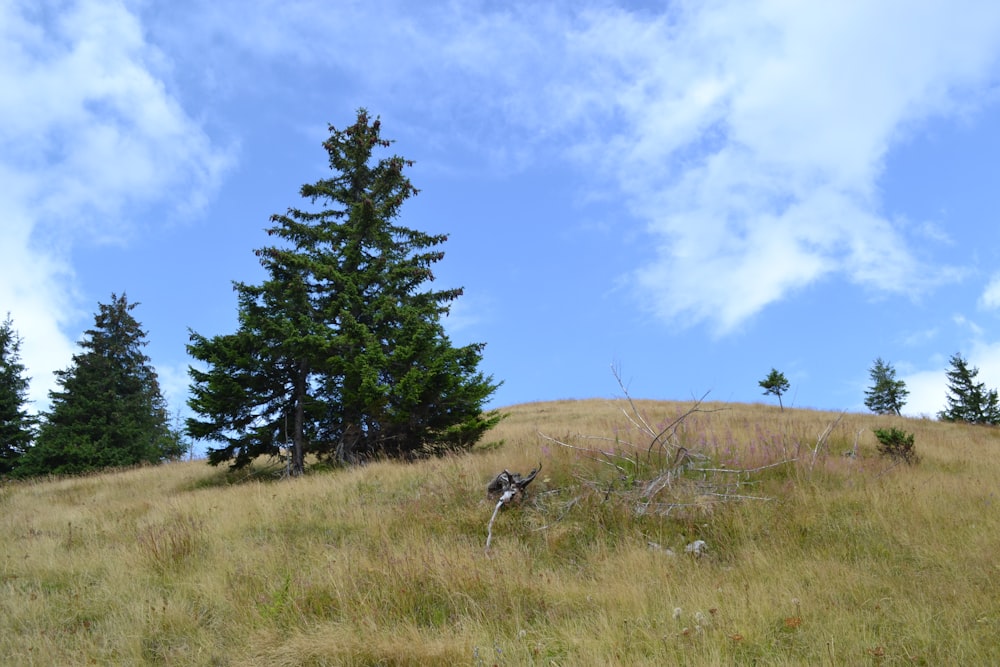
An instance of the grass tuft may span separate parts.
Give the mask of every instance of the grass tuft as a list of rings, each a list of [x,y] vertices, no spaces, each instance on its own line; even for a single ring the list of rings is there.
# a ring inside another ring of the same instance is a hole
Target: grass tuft
[[[147,525],[138,531],[136,542],[140,556],[149,566],[159,571],[180,568],[192,563],[207,547],[204,522],[191,515],[175,512],[163,520]]]

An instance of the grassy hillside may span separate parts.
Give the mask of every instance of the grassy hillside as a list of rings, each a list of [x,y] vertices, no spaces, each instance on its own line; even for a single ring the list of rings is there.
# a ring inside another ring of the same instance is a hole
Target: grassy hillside
[[[1000,430],[932,422],[741,405],[705,404],[655,443],[650,438],[692,406],[684,404],[595,400],[518,405],[475,453],[414,464],[385,463],[277,480],[276,467],[232,475],[195,461],[84,477],[5,485],[0,490],[0,665],[140,664],[189,665],[564,665],[655,664],[726,665],[1000,664]],[[525,473],[541,461],[544,466],[525,502],[497,515],[490,552],[483,551],[493,504],[484,494],[487,482],[504,468]],[[872,427],[897,426],[915,434],[919,466],[896,465],[876,453]],[[677,454],[681,445],[697,456],[686,469],[646,465],[646,454]],[[702,558],[684,551],[699,538],[707,545]]]

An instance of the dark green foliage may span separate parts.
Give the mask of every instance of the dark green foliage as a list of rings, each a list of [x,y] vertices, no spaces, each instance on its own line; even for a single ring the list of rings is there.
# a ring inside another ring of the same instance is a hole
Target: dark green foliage
[[[877,448],[880,454],[911,464],[919,463],[919,458],[916,454],[914,444],[914,434],[893,427],[888,429],[873,429],[878,442]]]
[[[759,386],[765,390],[764,395],[773,394],[778,398],[780,407],[783,412],[782,396],[789,388],[790,384],[786,377],[780,372],[772,368],[768,376],[763,380],[759,381]]]
[[[208,339],[192,332],[189,353],[205,367],[193,368],[190,406],[201,418],[188,419],[189,434],[221,444],[208,450],[211,465],[231,460],[233,467],[243,467],[259,456],[276,454],[280,445],[291,445],[293,473],[301,474],[307,452],[344,463],[378,455],[409,457],[472,446],[499,418],[495,413],[483,414],[483,406],[499,385],[478,371],[483,344],[453,347],[439,320],[462,290],[433,291],[426,288],[447,236],[426,234],[395,224],[402,204],[417,192],[403,172],[412,162],[394,155],[375,160],[374,152],[392,145],[381,137],[379,119],[372,121],[362,108],[354,125],[342,131],[330,126],[331,136],[324,144],[334,176],[302,187],[301,195],[321,210],[289,209],[285,215],[274,215],[267,233],[280,243],[255,251],[270,277],[258,286],[235,283],[239,305],[239,331]]]
[[[16,471],[18,475],[71,474],[106,468],[156,462],[182,456],[185,451],[178,434],[169,428],[166,403],[161,394],[156,374],[143,350],[146,334],[131,314],[137,304],[129,304],[124,293],[120,298],[113,294],[110,305],[100,304],[94,328],[86,331],[80,346],[83,351],[74,355],[70,368],[55,372],[60,390],[50,391],[51,407],[45,415],[35,445],[28,449]]]
[[[25,410],[29,379],[24,376],[25,367],[20,360],[20,347],[22,340],[13,327],[13,323],[9,315],[0,327],[0,475],[10,474],[33,439],[36,419]]]
[[[877,414],[892,414],[899,415],[909,393],[903,380],[896,380],[896,372],[892,365],[885,362],[878,357],[870,370],[870,374],[873,384],[865,393],[865,405],[873,412]]]
[[[994,425],[1000,423],[1000,403],[996,389],[987,390],[984,383],[975,383],[979,369],[968,365],[967,361],[957,352],[950,359],[951,368],[946,372],[949,386],[946,398],[947,408],[938,414],[939,420],[952,422],[959,421],[975,424],[987,424]]]

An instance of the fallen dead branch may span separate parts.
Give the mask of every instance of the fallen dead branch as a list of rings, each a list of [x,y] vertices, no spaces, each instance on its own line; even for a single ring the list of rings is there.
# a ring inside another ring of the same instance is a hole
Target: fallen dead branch
[[[622,410],[625,417],[637,429],[651,437],[650,441],[646,449],[647,460],[652,457],[654,448],[657,448],[662,455],[670,450],[669,442],[676,439],[677,431],[684,422],[692,415],[698,413],[707,413],[720,411],[726,408],[708,410],[701,407],[710,392],[706,391],[701,397],[694,400],[692,407],[674,419],[664,427],[658,430],[653,429],[642,415],[635,403],[629,394],[618,368],[612,363],[612,372],[629,405],[631,412]]]
[[[787,458],[744,468],[730,465],[718,466],[711,452],[692,444],[685,434],[684,424],[695,414],[720,411],[703,407],[707,392],[664,425],[657,425],[643,414],[628,392],[618,370],[613,367],[613,372],[628,404],[621,410],[631,428],[625,436],[608,437],[582,434],[558,438],[539,432],[539,436],[546,441],[574,451],[582,458],[614,470],[613,477],[598,473],[578,478],[582,486],[589,489],[604,502],[617,498],[639,515],[657,514],[663,516],[683,511],[687,517],[710,514],[717,503],[768,501],[772,499],[758,492],[755,477],[771,469],[795,463],[799,458]],[[613,442],[613,447],[583,445],[581,441]],[[820,438],[817,449],[824,444],[836,421]]]
[[[534,479],[542,467],[540,462],[538,467],[534,469],[527,475],[523,477],[517,473],[511,473],[507,468],[497,475],[487,486],[487,492],[489,496],[498,498],[494,511],[488,525],[488,533],[485,550],[488,554],[491,545],[493,524],[501,508],[514,503],[519,502],[523,499],[527,487]]]

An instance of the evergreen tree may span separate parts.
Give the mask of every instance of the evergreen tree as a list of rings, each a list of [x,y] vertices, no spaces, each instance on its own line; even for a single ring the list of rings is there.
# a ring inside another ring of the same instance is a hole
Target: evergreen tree
[[[763,380],[759,381],[759,386],[765,390],[764,395],[774,394],[779,400],[779,406],[783,412],[782,396],[789,388],[790,384],[784,374],[772,368],[768,376]]]
[[[975,424],[989,424],[994,425],[1000,423],[1000,403],[996,389],[987,390],[984,383],[975,383],[979,369],[968,365],[967,361],[957,352],[950,359],[951,368],[946,373],[949,385],[946,400],[947,408],[938,414],[939,420],[952,422],[959,421]]]
[[[873,412],[877,414],[891,414],[900,415],[909,393],[903,380],[896,380],[896,372],[892,365],[885,362],[881,358],[877,358],[869,373],[874,384],[865,393],[865,405]]]
[[[22,339],[13,328],[13,322],[9,315],[0,327],[0,475],[10,474],[33,439],[36,422],[35,418],[27,413],[26,407],[29,379],[24,376],[25,367],[20,360],[20,347]]]
[[[301,474],[306,452],[343,463],[378,455],[407,457],[472,446],[500,417],[494,413],[483,414],[483,406],[499,385],[478,371],[483,344],[453,347],[440,321],[462,289],[434,291],[425,285],[434,278],[430,268],[444,256],[438,248],[448,237],[419,232],[396,223],[402,204],[417,192],[403,171],[413,163],[395,155],[376,159],[374,153],[391,145],[380,133],[380,122],[361,109],[354,124],[341,131],[330,125],[330,138],[324,143],[333,177],[302,186],[300,194],[321,210],[289,209],[285,215],[274,215],[267,233],[281,243],[255,251],[269,276],[261,285],[234,284],[239,303],[239,327],[236,333],[208,338],[192,332],[189,353],[205,367],[193,368],[190,406],[200,417],[187,420],[189,434],[221,444],[209,450],[209,462],[244,466],[260,455],[274,455],[282,444],[291,445],[293,473]]]
[[[83,351],[73,356],[71,365],[67,370],[56,371],[58,389],[50,392],[50,409],[45,414],[35,445],[26,452],[17,471],[19,475],[70,474],[110,467],[159,462],[164,459],[181,457],[184,450],[178,434],[170,429],[166,402],[162,396],[156,374],[143,350],[146,334],[130,312],[139,304],[129,304],[124,293],[120,298],[112,293],[111,304],[100,304],[94,328],[86,331],[80,346]]]

